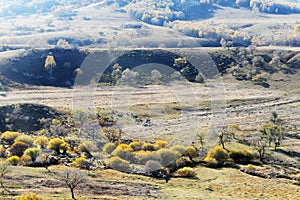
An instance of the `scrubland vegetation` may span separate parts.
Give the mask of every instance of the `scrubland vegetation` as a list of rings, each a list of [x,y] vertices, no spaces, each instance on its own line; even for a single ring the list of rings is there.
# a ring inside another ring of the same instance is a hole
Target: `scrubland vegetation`
[[[0,199],[36,200],[47,199],[221,199],[290,199],[300,199],[299,98],[299,87],[300,62],[299,51],[291,51],[291,46],[300,47],[300,24],[296,19],[300,12],[298,1],[268,0],[92,0],[79,1],[53,0],[37,1],[3,0],[0,12],[0,52]],[[26,20],[37,20],[36,24],[25,24]],[[78,83],[81,77],[87,77],[82,84]],[[234,15],[225,23],[223,18],[229,16]],[[98,68],[104,69],[99,77]],[[111,26],[112,21],[120,23]],[[213,48],[200,48],[201,45]],[[226,113],[226,117],[217,122]],[[76,105],[76,97],[80,103]]]
[[[104,123],[114,120],[114,116],[101,113],[97,113],[99,128],[98,135],[93,135],[94,140],[78,125],[89,121],[89,115],[80,111],[76,111],[78,118],[73,118],[71,113],[64,111],[56,118],[40,119],[42,123],[39,130],[34,130],[27,132],[8,131],[1,132],[1,149],[0,153],[2,161],[0,167],[2,194],[8,196],[17,195],[19,199],[44,199],[43,191],[33,195],[28,193],[21,194],[10,185],[10,177],[14,176],[10,170],[14,165],[18,168],[27,167],[44,169],[44,173],[48,173],[49,180],[55,180],[70,190],[72,199],[75,199],[77,187],[84,188],[88,184],[94,182],[95,177],[91,175],[96,171],[102,172],[111,169],[126,173],[152,177],[167,183],[174,178],[186,178],[201,181],[201,177],[197,176],[197,168],[227,168],[238,169],[242,172],[263,178],[284,178],[297,184],[299,173],[299,166],[289,163],[285,163],[278,168],[269,167],[274,153],[280,151],[285,136],[289,133],[288,122],[282,120],[276,111],[270,114],[270,119],[266,119],[266,123],[256,128],[260,132],[250,134],[246,138],[240,133],[246,131],[235,125],[226,125],[217,133],[219,136],[217,141],[218,145],[212,147],[206,146],[205,137],[199,135],[190,146],[172,144],[164,140],[142,141],[123,137],[122,130],[112,124]],[[235,148],[236,144],[244,144],[243,148]],[[54,166],[65,166],[65,171]],[[293,165],[287,171],[286,165]],[[82,120],[77,124],[75,120]]]

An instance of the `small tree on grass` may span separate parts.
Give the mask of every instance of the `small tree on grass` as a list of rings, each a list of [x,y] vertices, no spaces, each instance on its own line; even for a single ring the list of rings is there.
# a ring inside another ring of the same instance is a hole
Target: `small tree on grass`
[[[85,174],[84,175],[81,171],[75,170],[71,169],[73,170],[67,169],[69,170],[66,170],[62,173],[59,175],[59,179],[65,183],[66,185],[70,190],[72,199],[76,200],[74,193],[74,189],[79,185],[86,182],[87,180]]]
[[[6,192],[11,193],[4,185],[3,183],[5,178],[5,176],[9,171],[9,163],[7,162],[0,162],[0,186],[1,186],[3,190],[2,193]]]
[[[265,155],[266,149],[266,143],[262,138],[261,140],[257,140],[255,143],[255,148],[258,153],[259,157],[259,160],[262,161]]]

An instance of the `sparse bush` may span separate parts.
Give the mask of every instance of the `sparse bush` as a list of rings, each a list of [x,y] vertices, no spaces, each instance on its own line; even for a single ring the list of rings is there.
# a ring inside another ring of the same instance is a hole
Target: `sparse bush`
[[[28,155],[23,155],[20,159],[20,163],[19,161],[20,165],[26,166],[29,166],[33,164],[32,158]]]
[[[186,147],[185,147],[181,145],[175,145],[171,147],[170,146],[170,150],[177,151],[179,153],[181,154],[179,155],[184,155],[185,153]]]
[[[20,157],[16,156],[12,156],[8,158],[7,157],[7,161],[12,165],[16,165],[15,166],[19,164],[20,160]]]
[[[76,158],[72,163],[72,166],[79,167],[80,167],[85,163],[87,162],[86,158],[82,157],[78,157],[80,158]]]
[[[114,143],[108,143],[104,145],[102,149],[102,151],[107,152],[105,153],[111,154],[117,147],[118,146]]]
[[[205,157],[204,160],[205,161],[207,166],[210,167],[217,167],[218,165],[218,161],[214,158],[209,157]]]
[[[108,141],[113,143],[114,142],[119,142],[121,138],[121,130],[114,128],[104,128],[102,129],[105,136],[108,140]],[[99,119],[99,121],[105,120],[103,121],[103,126],[105,126],[105,122],[110,123],[110,121],[106,121],[106,119]],[[112,121],[111,123],[113,123]]]
[[[197,155],[197,151],[195,147],[193,146],[188,146],[185,150],[185,155],[190,158],[190,160],[194,161],[193,160],[193,157],[194,159]]]
[[[24,151],[24,155],[30,156],[31,159],[33,163],[34,163],[37,157],[41,155],[41,153],[42,153],[40,149],[36,148],[29,148]]]
[[[195,171],[194,172],[193,168],[187,167],[183,167],[185,168],[178,169],[175,173],[176,176],[183,177],[195,177],[197,175]]]
[[[247,168],[251,169],[255,169],[255,166],[251,164],[249,164],[248,163]]]
[[[142,149],[143,143],[144,142],[137,141],[133,141],[135,142],[131,142],[129,145],[133,150],[134,151],[140,151]]]
[[[152,160],[160,161],[160,158],[156,152],[150,151],[146,151],[140,150],[142,151],[134,152],[135,160],[138,164],[145,164],[147,161]]]
[[[21,135],[17,137],[14,141],[15,142],[22,142],[28,144],[28,146],[31,146],[33,144],[33,140],[31,136],[25,135]]]
[[[1,140],[8,144],[8,145],[12,145],[13,144],[15,139],[19,136],[22,135],[21,133],[17,132],[9,131],[5,131],[7,132],[2,133],[1,138]]]
[[[163,166],[167,166],[172,163],[174,162],[181,156],[179,152],[177,151],[176,151],[169,149],[163,149],[165,148],[161,149],[156,152],[157,154],[161,159],[161,163]]]
[[[46,148],[49,140],[48,139],[46,136],[39,136],[34,140],[34,144],[38,146],[43,149]]]
[[[134,150],[127,144],[120,144],[116,147],[119,149],[125,150],[126,151],[131,152]]]
[[[60,152],[63,151],[63,153],[67,153],[66,152],[69,148],[69,144],[67,143],[63,140],[59,138],[54,138],[50,140],[47,147],[48,148],[53,150],[58,154],[62,153]]]
[[[144,170],[146,172],[153,172],[158,170],[162,168],[162,167],[161,163],[155,160],[149,160],[145,163]]]
[[[246,150],[241,150],[243,151],[237,150],[234,150],[230,151],[228,155],[229,155],[229,157],[233,159],[236,163],[247,163],[253,160],[254,159],[254,155],[250,152]]]
[[[131,170],[131,168],[128,161],[120,158],[116,156],[111,158],[107,161],[106,160],[106,165],[111,168],[122,172],[130,172]]]
[[[133,151],[131,147],[129,145],[125,144],[121,144],[119,145],[118,145],[116,149],[111,153],[111,155],[116,156],[117,156],[128,161],[132,161],[131,162],[134,160],[134,156],[132,152]]]
[[[22,196],[17,198],[16,200],[43,200],[43,198],[36,194],[23,194]]]
[[[203,159],[207,162],[210,162],[207,164],[214,164],[214,158],[217,162],[217,165],[221,167],[228,158],[229,157],[227,151],[223,149],[223,148],[219,146],[216,146],[210,150],[207,155],[205,159]]]
[[[142,149],[145,151],[155,151],[159,149],[160,147],[156,144],[149,143],[145,143],[142,145]]]
[[[28,144],[21,142],[15,142],[9,149],[9,151],[11,155],[15,155],[19,157],[21,157],[26,149],[29,147]]]
[[[163,148],[167,146],[168,144],[168,142],[163,140],[158,140],[154,143],[157,145],[161,148]]]
[[[93,142],[89,141],[84,141],[86,142],[82,142],[78,147],[78,150],[81,152],[86,153],[88,157],[93,157],[91,153],[95,148],[95,146]]]
[[[297,181],[298,181],[298,184],[300,184],[300,173],[297,173],[299,174],[295,174],[297,175],[295,176]]]
[[[181,157],[177,159],[176,162],[176,167],[178,168],[182,168],[186,166],[188,166],[192,164],[190,159],[186,157]]]

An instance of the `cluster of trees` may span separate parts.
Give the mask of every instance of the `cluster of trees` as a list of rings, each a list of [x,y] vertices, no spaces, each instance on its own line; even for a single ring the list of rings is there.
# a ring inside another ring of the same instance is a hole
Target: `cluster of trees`
[[[231,149],[228,142],[235,140],[242,140],[237,133],[243,131],[237,126],[233,125],[225,127],[218,132],[220,144],[210,149],[205,148],[205,144],[204,137],[200,136],[198,141],[189,146],[184,146],[176,144],[170,144],[166,141],[162,140],[152,141],[133,141],[130,139],[123,139],[121,130],[115,127],[115,123],[111,123],[108,128],[104,122],[113,122],[113,118],[106,115],[98,114],[99,124],[102,128],[101,135],[105,137],[107,142],[101,145],[96,144],[92,141],[79,141],[73,138],[74,129],[71,120],[86,121],[90,118],[78,111],[73,117],[77,119],[60,120],[56,119],[51,120],[51,125],[49,130],[41,130],[31,135],[27,135],[19,132],[9,131],[1,133],[0,138],[0,156],[7,161],[4,165],[0,164],[0,185],[4,189],[1,177],[7,174],[8,163],[12,165],[39,166],[48,166],[53,158],[57,159],[55,164],[62,163],[74,167],[85,169],[96,169],[94,153],[102,150],[101,156],[105,158],[104,165],[109,168],[129,173],[134,173],[163,178],[168,181],[171,176],[184,177],[195,177],[196,175],[192,167],[198,164],[204,164],[209,167],[236,166],[236,164],[247,164],[259,159],[263,161],[266,156],[266,151],[271,151],[272,146],[276,152],[281,144],[285,134],[284,123],[279,117],[276,112],[273,112],[269,122],[261,126],[255,138],[252,142],[252,151],[250,145],[249,150]],[[69,169],[58,176],[65,183],[70,190],[73,199],[75,199],[74,190],[78,185],[86,181],[86,177],[80,172]],[[62,139],[67,137],[70,139]]]
[[[296,73],[296,66],[298,61],[291,62],[297,54],[294,52],[275,50],[271,52],[264,52],[258,51],[255,47],[251,46],[247,48],[230,48],[225,41],[223,46],[228,50],[223,54],[217,54],[211,53],[212,58],[215,62],[221,74],[230,74],[238,80],[245,80],[253,82],[255,84],[260,85],[264,87],[269,87],[269,75],[276,73],[281,72],[285,74],[292,74]]]
[[[188,1],[176,0],[168,0],[164,1],[156,0],[157,1],[149,0],[142,0],[138,1],[132,1],[126,5],[125,9],[134,17],[151,24],[160,25],[166,25],[166,23],[177,20],[188,20],[192,17],[188,14],[196,8],[198,10],[197,17],[201,18],[206,17],[209,9],[213,9],[212,5],[215,3],[223,6],[240,7],[244,7],[256,11],[269,13],[276,14],[281,14],[300,13],[300,5],[295,2],[290,2],[279,0],[272,1],[266,0],[192,0]]]
[[[177,21],[172,22],[168,23],[168,27],[169,27],[175,30],[183,33],[186,35],[194,37],[201,38],[209,39],[210,43],[215,46],[218,46],[221,39],[232,42],[234,46],[249,46],[251,43],[252,36],[251,36],[246,32],[239,30],[233,30],[232,28],[224,26],[225,25],[208,24],[201,22],[178,21]]]
[[[262,0],[205,0],[181,1],[177,0],[159,1],[142,0],[132,2],[126,5],[125,10],[136,18],[148,23],[156,25],[168,27],[193,37],[209,39],[210,45],[216,45],[220,42],[221,38],[231,42],[236,46],[263,45],[276,45],[299,46],[299,34],[292,33],[285,35],[279,33],[270,38],[270,35],[264,36],[265,35],[257,36],[245,31],[238,27],[225,27],[222,25],[197,23],[197,21],[189,22],[185,21],[187,20],[204,18],[211,15],[213,11],[213,4],[218,4],[223,6],[244,7],[259,12],[263,12],[275,14],[279,14],[300,13],[300,7],[299,3],[278,0],[274,1]],[[197,9],[197,13],[193,12]],[[286,29],[285,27],[281,27],[282,29]]]
[[[103,147],[103,151],[107,153],[111,156],[106,162],[108,167],[121,171],[128,172],[133,172],[133,165],[142,165],[145,167],[143,169],[139,169],[140,173],[152,175],[158,172],[156,171],[164,170],[164,173],[168,173],[169,171],[174,172],[181,168],[186,167],[185,158],[189,159],[190,162],[193,162],[193,158],[197,156],[197,151],[194,146],[190,146],[186,147],[181,145],[169,145],[168,142],[161,140],[157,140],[159,141],[151,142],[133,141],[128,144],[122,142],[122,141],[111,143],[113,142],[108,143]]]
[[[45,0],[41,1],[33,0],[28,1],[20,0],[11,1],[7,0],[3,0],[2,3],[2,13],[1,11],[0,16],[10,16],[26,14],[31,13],[29,14],[42,13],[53,11],[55,12],[53,13],[65,13],[63,14],[70,13],[68,12],[74,13],[74,9],[75,9],[81,6],[86,6],[91,4],[94,3],[103,1],[101,0],[71,0],[73,1],[65,0]]]
[[[163,72],[158,69],[154,69],[149,72],[145,71],[146,72],[140,71],[142,70],[136,71],[137,70],[127,68],[125,69],[117,63],[112,66],[112,71],[104,74],[101,78],[100,82],[113,84],[118,84],[135,86],[137,85],[158,84],[170,82],[175,80],[186,79],[191,82],[204,83],[204,78],[201,72],[200,72],[187,61],[186,58],[178,57],[180,58],[175,58],[173,64],[170,68],[173,68],[172,72]]]

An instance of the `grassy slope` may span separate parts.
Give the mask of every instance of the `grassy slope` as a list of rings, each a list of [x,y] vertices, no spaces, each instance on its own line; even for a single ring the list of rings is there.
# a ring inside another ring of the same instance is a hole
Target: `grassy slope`
[[[154,199],[225,199],[281,199],[283,194],[285,199],[300,199],[300,189],[293,181],[282,179],[263,179],[245,174],[236,169],[214,169],[198,167],[194,169],[198,174],[195,179],[172,178],[167,184],[162,180],[153,179],[148,177],[126,174],[111,170],[101,170],[94,172],[90,172],[89,181],[75,190],[75,194],[78,199]],[[60,182],[55,177],[55,175],[49,173],[43,168],[12,167],[11,171],[8,175],[9,180],[5,179],[5,185],[13,192],[19,195],[23,193],[33,192],[41,195],[46,199],[71,199],[68,189]],[[62,171],[67,167],[59,166],[53,166],[49,168],[56,172]],[[1,194],[0,199],[13,199],[16,197]]]

